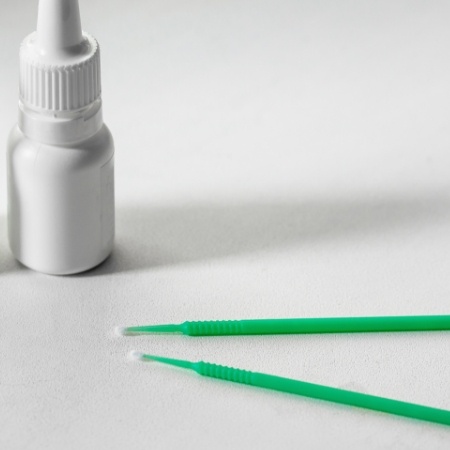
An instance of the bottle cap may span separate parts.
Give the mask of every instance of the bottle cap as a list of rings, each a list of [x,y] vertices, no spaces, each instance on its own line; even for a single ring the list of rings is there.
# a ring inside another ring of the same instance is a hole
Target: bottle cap
[[[37,31],[28,36],[23,42],[20,51],[20,99],[24,106],[33,110],[44,112],[67,112],[76,111],[87,107],[101,98],[100,50],[97,41],[87,33],[82,32],[78,0],[40,0],[38,18]]]

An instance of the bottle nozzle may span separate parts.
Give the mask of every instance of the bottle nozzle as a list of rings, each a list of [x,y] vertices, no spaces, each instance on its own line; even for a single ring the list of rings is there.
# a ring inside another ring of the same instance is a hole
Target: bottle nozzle
[[[46,55],[64,52],[68,52],[82,43],[83,39],[79,7],[78,0],[40,0],[39,5],[37,31],[37,44],[39,52]]]

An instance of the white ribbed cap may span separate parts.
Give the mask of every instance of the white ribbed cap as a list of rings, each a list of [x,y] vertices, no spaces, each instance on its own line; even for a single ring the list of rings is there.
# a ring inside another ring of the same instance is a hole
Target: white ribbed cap
[[[54,112],[75,111],[86,107],[98,100],[101,96],[100,50],[97,41],[89,35],[82,32],[78,0],[40,0],[37,31],[29,36],[23,41],[20,52],[20,98],[25,106],[35,110]]]

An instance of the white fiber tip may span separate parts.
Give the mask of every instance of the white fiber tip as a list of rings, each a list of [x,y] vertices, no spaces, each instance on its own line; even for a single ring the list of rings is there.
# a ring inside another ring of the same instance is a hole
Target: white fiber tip
[[[127,335],[126,328],[127,327],[116,327],[115,330],[115,334],[119,336],[123,336]]]
[[[138,361],[142,361],[143,359],[143,355],[145,355],[141,352],[135,351],[131,351],[129,354],[129,358],[132,360]]]

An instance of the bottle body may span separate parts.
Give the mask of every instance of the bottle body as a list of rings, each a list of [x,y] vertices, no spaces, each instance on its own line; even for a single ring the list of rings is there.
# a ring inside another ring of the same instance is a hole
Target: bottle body
[[[83,141],[62,145],[50,145],[31,139],[24,134],[19,126],[14,127],[10,135],[8,146],[8,230],[10,246],[15,257],[25,266],[40,272],[56,275],[66,275],[78,273],[88,270],[100,264],[110,255],[114,242],[114,144],[111,134],[106,126],[102,125],[96,133]]]

